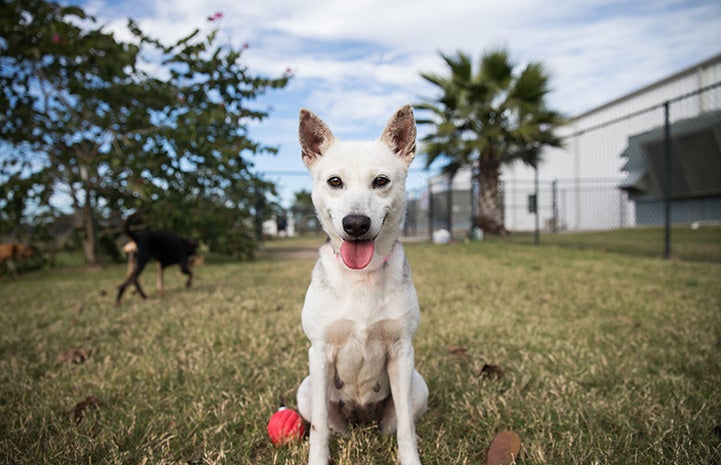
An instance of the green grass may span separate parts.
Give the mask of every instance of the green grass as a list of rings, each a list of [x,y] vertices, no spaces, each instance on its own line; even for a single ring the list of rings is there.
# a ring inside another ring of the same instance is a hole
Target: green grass
[[[553,247],[535,248],[487,241],[443,246],[422,243],[406,245],[421,303],[422,321],[416,340],[416,364],[431,388],[429,411],[417,427],[423,464],[479,464],[485,461],[485,451],[496,432],[512,428],[524,443],[519,464],[721,464],[721,269],[717,264],[659,260]],[[293,252],[322,241],[316,237],[302,242],[269,242],[259,260],[250,264],[215,260],[198,269],[194,287],[186,291],[178,274],[166,272],[166,297],[158,298],[153,290],[154,266],[143,275],[148,301],[128,292],[120,310],[113,307],[114,290],[126,271],[122,264],[97,271],[78,268],[42,271],[0,281],[0,463],[13,464],[172,464],[195,463],[240,464],[306,464],[307,442],[275,449],[266,438],[266,422],[281,400],[294,407],[296,387],[307,371],[307,342],[300,326],[300,310],[314,260]],[[396,439],[359,427],[345,437],[333,437],[331,450],[335,465],[394,463]],[[93,351],[84,363],[56,363],[57,355],[80,346]],[[484,364],[500,365],[506,373],[500,380],[478,376]],[[96,407],[84,409],[78,422],[72,408],[91,395],[97,398]],[[465,357],[447,352],[450,344],[466,347]]]
[[[584,249],[592,249],[653,257],[663,257],[664,251],[664,228],[628,228],[605,231],[583,232],[575,232],[555,234],[543,233],[540,237],[540,244],[545,245],[565,246]],[[671,228],[671,258],[686,260],[721,262],[721,227],[715,226],[704,226],[696,230],[686,226]],[[533,243],[534,237],[532,233],[516,233],[509,236],[506,240],[517,243]]]

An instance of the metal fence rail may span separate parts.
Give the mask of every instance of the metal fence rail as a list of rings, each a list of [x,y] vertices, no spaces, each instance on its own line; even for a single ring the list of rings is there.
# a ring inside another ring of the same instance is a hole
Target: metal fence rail
[[[584,176],[556,179],[505,179],[499,201],[503,208],[506,227],[512,231],[510,240],[587,247],[656,256],[721,261],[721,82],[713,84],[628,114],[613,118],[567,135],[565,141],[584,157],[584,163],[590,167]],[[447,229],[457,238],[471,236],[473,221],[473,198],[477,188],[470,179],[464,187],[439,176],[430,180],[427,190],[410,192],[405,233],[410,236],[430,237],[434,230]],[[595,165],[598,173],[615,172],[613,176],[592,177]]]

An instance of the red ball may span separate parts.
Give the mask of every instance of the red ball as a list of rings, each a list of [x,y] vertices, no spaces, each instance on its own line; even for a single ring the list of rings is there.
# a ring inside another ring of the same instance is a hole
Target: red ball
[[[268,423],[267,428],[268,435],[272,443],[277,446],[291,442],[298,441],[302,438],[305,432],[305,427],[302,418],[295,410],[286,407],[282,407],[272,415]]]

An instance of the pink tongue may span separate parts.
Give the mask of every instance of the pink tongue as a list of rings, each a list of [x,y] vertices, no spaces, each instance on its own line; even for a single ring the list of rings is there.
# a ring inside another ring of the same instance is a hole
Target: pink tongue
[[[362,269],[368,266],[372,259],[374,252],[374,244],[372,240],[358,240],[356,241],[345,241],[341,244],[340,253],[342,259],[345,265],[352,269]]]

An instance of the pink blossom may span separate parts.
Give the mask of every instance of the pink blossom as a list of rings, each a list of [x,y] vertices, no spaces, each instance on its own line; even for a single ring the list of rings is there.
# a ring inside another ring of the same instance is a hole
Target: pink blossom
[[[53,33],[52,36],[52,42],[56,44],[60,42],[60,35],[57,33]]]
[[[222,19],[223,19],[224,16],[222,12],[217,12],[210,16],[206,19],[211,22],[218,21]]]

